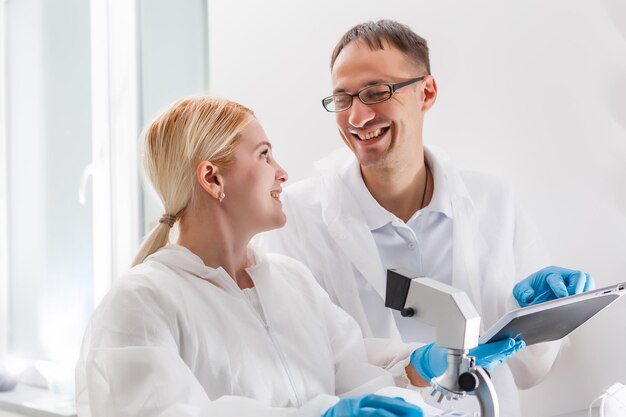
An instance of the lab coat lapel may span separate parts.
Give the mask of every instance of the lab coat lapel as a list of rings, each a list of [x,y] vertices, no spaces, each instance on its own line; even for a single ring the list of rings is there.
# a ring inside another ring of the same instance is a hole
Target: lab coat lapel
[[[472,301],[479,314],[483,315],[480,286],[481,282],[479,260],[481,256],[488,256],[484,251],[484,242],[479,230],[472,200],[466,187],[458,172],[447,164],[441,164],[445,166],[445,174],[449,189],[454,219],[453,232],[453,267],[452,286],[466,292]],[[481,327],[485,322],[481,321]]]
[[[327,172],[323,179],[327,192],[321,194],[322,202],[322,216],[330,234],[342,253],[373,287],[383,300],[385,299],[386,278],[378,252],[372,235],[362,214],[361,210],[348,187],[335,172]]]
[[[383,300],[385,299],[385,276],[381,262],[371,233],[362,220],[353,217],[341,216],[331,220],[328,224],[329,232],[340,249],[353,265],[373,287]]]

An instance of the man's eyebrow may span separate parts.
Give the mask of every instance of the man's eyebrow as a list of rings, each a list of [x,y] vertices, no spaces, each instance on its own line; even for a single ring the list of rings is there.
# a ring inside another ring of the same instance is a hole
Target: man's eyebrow
[[[265,145],[272,149],[272,146],[270,142],[268,141],[262,141],[255,146],[255,150]]]
[[[372,80],[367,83],[363,85],[357,90],[355,92],[374,85],[380,84],[384,84],[391,83],[387,80],[381,79],[374,79],[376,80]],[[340,88],[333,91],[333,94],[343,93],[348,92],[344,89]]]

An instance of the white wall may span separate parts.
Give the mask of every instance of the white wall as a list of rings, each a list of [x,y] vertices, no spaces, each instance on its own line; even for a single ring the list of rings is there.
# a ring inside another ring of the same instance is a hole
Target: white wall
[[[291,182],[313,174],[312,162],[342,144],[335,130],[333,116],[323,110],[319,100],[330,93],[329,57],[334,44],[349,27],[364,20],[390,18],[406,23],[430,42],[433,73],[439,84],[439,101],[427,118],[425,142],[443,147],[458,165],[490,172],[512,182],[522,202],[542,230],[557,264],[581,268],[593,273],[599,286],[626,280],[626,146],[626,3],[622,0],[587,1],[571,0],[504,2],[493,0],[456,2],[452,1],[350,0],[336,1],[244,0],[210,0],[209,5],[209,51],[211,93],[240,101],[254,108],[275,146],[277,158],[290,173]],[[617,380],[626,383],[626,355],[622,354],[626,340],[626,302],[619,303],[575,332],[551,375],[538,387],[524,392],[525,416],[542,417],[586,407],[595,396]]]

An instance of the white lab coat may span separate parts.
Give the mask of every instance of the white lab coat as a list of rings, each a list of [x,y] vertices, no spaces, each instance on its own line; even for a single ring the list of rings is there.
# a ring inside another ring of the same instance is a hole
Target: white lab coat
[[[337,396],[372,392],[395,383],[391,373],[368,363],[361,333],[353,319],[331,302],[303,264],[281,255],[267,255],[251,250],[256,261],[248,271],[255,284],[265,318],[264,322],[232,279],[223,270],[206,267],[198,256],[181,246],[169,245],[155,253],[120,279],[94,312],[84,338],[81,355],[76,368],[77,408],[79,416],[125,417],[172,416],[319,416],[338,400]],[[404,361],[386,364],[397,374],[406,363],[406,351]]]
[[[379,293],[381,304],[385,296],[386,273],[383,269],[376,245],[359,205],[338,173],[355,163],[354,156],[347,150],[340,150],[316,165],[321,174],[290,186],[282,194],[283,208],[287,216],[287,223],[284,228],[260,235],[257,242],[269,250],[286,254],[304,262],[329,294],[332,300],[356,319],[365,337],[374,337],[365,312],[368,307],[360,299],[357,284],[357,275],[363,277]],[[454,220],[452,242],[453,247],[452,285],[465,291],[481,314],[483,331],[507,311],[518,307],[511,294],[515,282],[546,265],[545,250],[534,227],[521,210],[509,188],[482,174],[457,170],[443,158],[426,148],[428,158],[436,158],[446,180]],[[527,348],[510,359],[505,366],[500,366],[493,375],[497,390],[507,416],[519,415],[517,387],[528,388],[539,382],[551,368],[560,347],[559,341]],[[391,327],[386,333],[400,336],[393,320],[388,320]]]

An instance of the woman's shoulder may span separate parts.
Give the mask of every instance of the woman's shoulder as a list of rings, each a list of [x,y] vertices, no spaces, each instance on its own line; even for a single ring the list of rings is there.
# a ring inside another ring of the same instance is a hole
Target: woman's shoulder
[[[84,349],[120,347],[129,346],[145,346],[163,343],[169,346],[174,346],[178,334],[177,327],[177,320],[184,305],[178,298],[177,292],[171,283],[176,280],[166,279],[166,273],[148,261],[132,268],[117,279],[107,294],[98,305],[93,314],[88,325],[84,341]]]
[[[169,270],[161,264],[149,260],[132,268],[118,278],[113,284],[109,292],[102,301],[100,310],[105,309],[121,309],[132,308],[132,310],[151,309],[166,309],[174,307],[177,303],[172,299],[179,293],[173,271]]]
[[[141,291],[158,292],[164,291],[164,286],[168,286],[172,280],[170,279],[173,272],[159,262],[155,262],[148,259],[142,263],[133,267],[123,274],[115,283],[114,288],[119,288],[120,291],[137,290]]]

